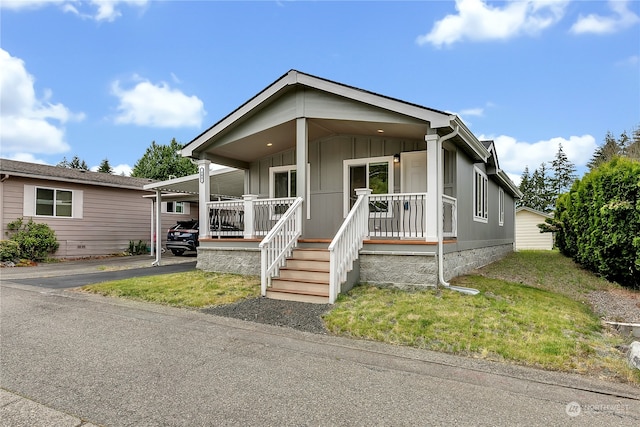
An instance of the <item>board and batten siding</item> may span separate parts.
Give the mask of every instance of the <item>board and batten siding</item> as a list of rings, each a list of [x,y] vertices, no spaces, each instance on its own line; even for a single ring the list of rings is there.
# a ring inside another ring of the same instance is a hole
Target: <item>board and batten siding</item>
[[[537,225],[545,222],[546,216],[538,213],[527,210],[518,210],[516,213],[516,250],[523,250],[527,249],[540,250],[551,250],[553,247],[553,237],[552,233],[541,233]]]
[[[138,190],[65,182],[59,182],[17,177],[12,177],[3,182],[2,201],[2,234],[4,239],[8,223],[20,218],[30,218],[39,223],[46,223],[54,230],[60,246],[54,257],[82,257],[106,255],[122,252],[128,248],[130,241],[139,241],[150,242],[152,200],[142,197],[149,192]],[[82,213],[73,218],[67,218],[25,215],[25,210],[35,202],[25,201],[25,186],[29,194],[29,188],[44,187],[82,192]]]

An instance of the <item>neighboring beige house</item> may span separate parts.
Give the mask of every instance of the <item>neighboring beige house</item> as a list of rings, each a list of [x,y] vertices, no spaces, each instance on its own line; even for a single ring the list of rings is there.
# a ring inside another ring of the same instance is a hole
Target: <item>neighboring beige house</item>
[[[537,225],[546,222],[544,220],[553,216],[527,207],[520,207],[516,209],[516,215],[515,250],[529,249],[538,250],[551,250],[553,247],[553,233],[541,233]]]
[[[75,258],[107,255],[126,251],[130,241],[151,243],[154,235],[153,220],[155,193],[142,187],[151,180],[30,163],[0,159],[0,235],[3,240],[7,238],[7,224],[19,218],[30,218],[39,223],[46,223],[54,230],[60,245],[54,257]],[[186,201],[167,199],[162,204],[163,241],[166,237],[166,229],[179,220],[198,217],[198,206]]]

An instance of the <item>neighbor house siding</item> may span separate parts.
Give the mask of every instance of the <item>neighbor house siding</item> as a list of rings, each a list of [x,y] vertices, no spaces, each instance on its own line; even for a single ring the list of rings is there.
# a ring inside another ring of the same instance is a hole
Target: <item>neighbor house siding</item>
[[[528,249],[545,250],[551,250],[553,247],[553,237],[552,233],[541,233],[537,225],[544,223],[547,217],[539,213],[532,212],[527,210],[519,210],[516,214],[516,250]]]
[[[12,177],[3,183],[3,233],[7,228],[7,224],[24,216],[24,191],[26,186],[53,188],[83,192],[83,210],[81,218],[70,218],[39,216],[32,217],[35,222],[48,224],[56,234],[60,246],[54,257],[83,257],[112,254],[126,250],[130,240],[149,242],[151,225],[151,201],[142,197],[146,192],[128,189],[42,180],[18,177]]]

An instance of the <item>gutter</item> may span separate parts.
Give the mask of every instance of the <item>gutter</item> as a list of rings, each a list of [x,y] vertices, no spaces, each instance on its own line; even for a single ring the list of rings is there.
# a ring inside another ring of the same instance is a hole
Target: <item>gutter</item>
[[[480,291],[476,289],[450,285],[444,278],[444,270],[443,235],[443,223],[442,219],[443,215],[443,193],[442,186],[438,183],[437,190],[437,198],[438,202],[437,207],[437,226],[438,248],[438,279],[439,285],[443,286],[444,288],[470,295],[476,295],[480,293]],[[448,134],[438,138],[436,145],[437,167],[437,175],[439,181],[443,173],[442,168],[442,146],[443,142],[458,135],[460,127],[457,124],[454,131]]]

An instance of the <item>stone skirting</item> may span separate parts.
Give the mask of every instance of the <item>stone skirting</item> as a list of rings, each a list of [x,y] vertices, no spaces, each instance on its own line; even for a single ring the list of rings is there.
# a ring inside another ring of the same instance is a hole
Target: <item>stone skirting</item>
[[[437,282],[437,258],[431,254],[400,254],[396,255],[386,254],[361,254],[359,258],[360,268],[360,282],[365,282],[378,285],[391,285],[397,287],[420,287],[435,286]]]
[[[513,251],[513,244],[499,245],[448,253],[444,254],[444,277],[447,281],[454,277],[466,274],[473,270],[501,259]]]
[[[427,287],[435,286],[438,282],[438,257],[431,253],[405,253],[391,254],[387,252],[383,254],[375,253],[362,253],[358,259],[360,276],[358,281],[379,285],[390,285],[402,288]],[[259,249],[239,248],[209,248],[200,246],[198,250],[197,268],[202,270],[250,275],[260,275],[261,255]],[[513,244],[505,244],[456,252],[446,253],[444,257],[444,277],[447,281],[454,277],[466,274],[473,270],[498,260],[502,258],[513,251]]]
[[[261,275],[261,270],[260,266],[261,260],[261,254],[259,250],[251,249],[223,248],[225,249],[215,248],[207,248],[202,246],[198,248],[197,263],[196,268],[206,271],[210,271],[248,275]]]

